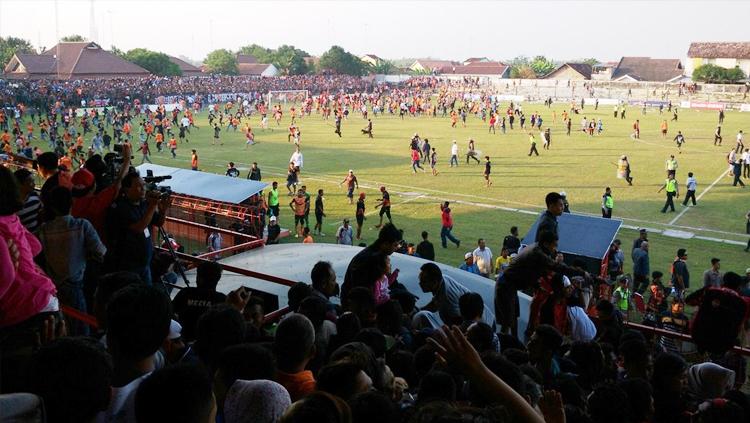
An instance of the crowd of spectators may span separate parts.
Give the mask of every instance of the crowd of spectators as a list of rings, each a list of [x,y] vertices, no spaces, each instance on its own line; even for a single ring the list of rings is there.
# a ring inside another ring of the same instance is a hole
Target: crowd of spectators
[[[323,93],[362,93],[371,92],[378,86],[372,79],[342,75],[302,75],[278,77],[228,76],[211,75],[211,76],[177,77],[159,77],[115,79],[91,79],[67,81],[23,80],[16,81],[0,80],[0,106],[14,106],[19,103],[40,108],[58,101],[68,105],[95,104],[97,100],[108,100],[111,106],[121,101],[130,102],[137,99],[143,104],[156,104],[159,97],[174,97],[197,100],[203,99],[207,102],[210,95],[237,93],[250,94],[261,96],[275,90],[309,90],[311,94],[316,95]]]
[[[466,268],[483,277],[497,276],[492,304],[428,259],[420,268],[419,288],[430,301],[423,308],[391,267],[390,258],[402,245],[402,231],[386,223],[375,242],[353,257],[345,274],[337,276],[329,261],[315,263],[308,280],[289,287],[289,313],[278,321],[265,319],[270,305],[244,288],[221,293],[222,264],[205,259],[197,266],[195,286],[178,290],[166,282],[176,263],[154,248],[156,228],[162,226],[170,205],[170,197],[150,188],[137,173],[129,172],[130,146],[122,143],[121,163],[113,169],[95,154],[77,171],[61,165],[54,151],[36,155],[36,168],[44,181],[37,195],[31,171],[0,166],[0,389],[0,418],[19,413],[28,421],[71,422],[441,422],[488,421],[628,423],[746,421],[750,414],[750,401],[740,389],[746,380],[745,361],[731,350],[746,322],[747,308],[743,290],[748,281],[733,272],[719,273],[718,259],[704,276],[706,286],[690,294],[685,250],[678,251],[670,281],[675,300],[669,305],[660,272],[649,273],[647,257],[649,246],[645,232],[634,242],[631,257],[638,261],[636,282],[622,273],[622,243],[613,243],[608,282],[597,283],[580,262],[568,267],[557,250],[557,219],[564,211],[563,197],[551,192],[535,243],[520,251],[515,228],[497,264],[482,239],[467,257]],[[688,327],[682,300],[698,308],[693,323],[697,353],[688,365],[681,346],[662,337],[647,336],[624,326],[636,292],[649,290],[648,309],[662,327],[677,330]],[[533,295],[529,326],[518,331],[519,290]],[[56,87],[77,102],[92,83],[81,90]],[[473,83],[443,87],[446,99]],[[395,94],[402,100],[417,93],[415,85]],[[104,81],[101,89],[121,89],[117,81]],[[420,243],[423,257],[431,253]]]

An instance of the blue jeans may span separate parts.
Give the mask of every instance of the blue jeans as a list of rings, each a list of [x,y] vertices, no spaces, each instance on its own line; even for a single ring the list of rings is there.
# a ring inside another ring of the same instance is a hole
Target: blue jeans
[[[455,166],[458,166],[458,162],[457,157],[456,155],[452,155],[450,159],[450,166],[453,167],[455,163]]]
[[[57,295],[61,304],[75,309],[83,313],[87,313],[87,307],[83,289],[83,281],[66,281],[59,285]],[[69,319],[69,326],[72,336],[89,336],[89,328],[87,324],[73,319]]]
[[[447,239],[454,243],[458,246],[460,242],[460,240],[459,240],[452,235],[451,230],[452,232],[452,227],[450,228],[443,226],[441,229],[441,235],[440,233],[442,245],[443,248],[447,248]]]

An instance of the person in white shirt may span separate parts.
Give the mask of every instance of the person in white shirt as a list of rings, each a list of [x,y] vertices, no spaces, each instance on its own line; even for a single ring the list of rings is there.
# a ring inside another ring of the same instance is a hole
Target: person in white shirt
[[[686,185],[687,193],[682,204],[686,206],[689,200],[692,199],[693,206],[697,205],[696,204],[696,199],[695,194],[697,187],[697,181],[694,177],[692,172],[688,172],[688,177],[686,181]]]
[[[743,169],[743,177],[748,178],[750,177],[750,149],[746,148],[742,154],[741,159],[742,157]]]
[[[297,146],[295,150],[295,151],[290,158],[290,162],[294,163],[294,164],[297,169],[301,169],[303,166],[303,155],[300,150],[299,146]]]
[[[739,131],[736,138],[736,144],[737,142],[736,148],[737,152],[741,152],[744,148],[744,135],[742,130],[739,130]]]
[[[486,246],[485,240],[480,238],[478,241],[478,247],[473,251],[474,261],[477,265],[482,276],[487,277],[492,273],[493,268],[492,258],[493,258],[491,250]]]
[[[190,125],[190,121],[186,116],[183,116],[182,120],[181,118],[181,125],[182,127],[187,129]]]
[[[450,167],[457,166],[458,166],[458,162],[457,158],[459,150],[458,148],[457,141],[453,139],[453,145],[452,143],[451,150]]]
[[[570,338],[574,341],[589,342],[596,336],[597,330],[593,322],[589,317],[583,307],[583,303],[579,293],[573,295],[574,289],[569,278],[563,275],[563,286],[565,291],[565,295],[567,299],[567,311],[570,333]]]

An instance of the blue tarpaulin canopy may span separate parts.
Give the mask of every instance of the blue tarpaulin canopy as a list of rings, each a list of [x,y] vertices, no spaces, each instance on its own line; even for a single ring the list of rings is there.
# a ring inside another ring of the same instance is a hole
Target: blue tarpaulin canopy
[[[564,254],[570,254],[600,260],[606,255],[622,224],[622,220],[567,213],[563,213],[558,219],[558,235],[559,239],[558,250]],[[541,214],[529,230],[522,242],[525,246],[535,242],[538,225],[541,218]]]
[[[142,164],[136,168],[142,177],[146,176],[148,170],[152,171],[154,176],[171,176],[172,178],[162,182],[161,185],[170,186],[173,192],[186,195],[230,203],[238,204],[263,190],[268,184],[262,182],[239,178],[235,178],[203,172],[151,164]]]

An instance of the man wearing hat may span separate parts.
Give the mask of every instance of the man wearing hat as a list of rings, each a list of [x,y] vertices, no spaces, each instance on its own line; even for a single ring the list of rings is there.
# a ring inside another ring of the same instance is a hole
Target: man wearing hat
[[[104,228],[108,209],[118,196],[123,178],[130,171],[131,147],[128,143],[122,145],[122,151],[121,155],[123,159],[121,166],[111,185],[97,192],[96,177],[92,172],[84,167],[72,175],[72,191],[73,201],[71,215],[78,218],[84,218],[91,222],[100,237],[106,243],[106,232]]]
[[[459,269],[478,275],[481,275],[478,267],[474,260],[472,252],[467,252],[465,255],[465,262],[459,266]]]
[[[630,286],[630,275],[619,275],[616,280],[618,286],[615,289],[612,296],[612,301],[615,306],[623,315],[627,315],[628,311],[633,308],[632,299],[631,300],[632,293]]]
[[[266,244],[270,245],[279,243],[280,235],[280,228],[277,222],[277,216],[271,216],[268,227],[267,232],[267,237]]]

